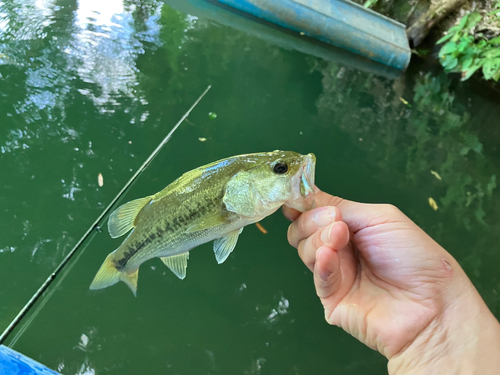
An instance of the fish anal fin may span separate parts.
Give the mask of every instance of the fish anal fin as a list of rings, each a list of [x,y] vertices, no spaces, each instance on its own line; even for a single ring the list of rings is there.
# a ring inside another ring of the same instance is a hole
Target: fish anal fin
[[[142,208],[151,202],[153,198],[152,196],[146,197],[130,201],[131,202],[126,203],[115,210],[110,216],[108,222],[108,229],[111,237],[116,238],[121,236],[125,234],[132,229],[135,225],[135,220],[138,214]]]
[[[203,230],[212,228],[217,226],[222,225],[227,223],[225,217],[219,214],[215,215],[213,215],[205,218],[198,222],[188,228],[186,232],[190,233]]]
[[[236,245],[238,238],[239,234],[242,232],[243,228],[235,230],[229,233],[225,236],[217,239],[214,242],[214,251],[216,259],[219,264],[223,263],[234,249]]]
[[[137,291],[138,269],[133,272],[128,273],[120,271],[116,268],[115,264],[112,259],[114,254],[114,252],[107,256],[105,260],[98,271],[91,284],[90,287],[91,290],[96,290],[105,288],[115,284],[120,281],[124,282],[130,287],[135,297]]]
[[[187,261],[189,258],[189,252],[167,257],[159,257],[162,261],[178,278],[182,280],[186,277]]]

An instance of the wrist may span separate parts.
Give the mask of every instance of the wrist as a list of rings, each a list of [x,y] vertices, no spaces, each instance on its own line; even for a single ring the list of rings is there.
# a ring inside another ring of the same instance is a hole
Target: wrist
[[[463,274],[462,284],[456,289],[458,293],[449,293],[455,298],[450,298],[450,302],[436,318],[405,348],[389,360],[388,367],[389,375],[414,375],[423,374],[428,375],[439,374],[462,375],[479,374],[483,375],[498,374],[500,366],[500,325],[467,277]]]

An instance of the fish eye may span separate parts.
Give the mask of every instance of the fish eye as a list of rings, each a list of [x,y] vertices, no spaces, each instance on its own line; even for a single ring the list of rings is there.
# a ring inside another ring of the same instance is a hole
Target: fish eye
[[[279,174],[284,174],[288,171],[288,167],[287,163],[283,161],[280,161],[276,163],[273,168],[274,173]]]

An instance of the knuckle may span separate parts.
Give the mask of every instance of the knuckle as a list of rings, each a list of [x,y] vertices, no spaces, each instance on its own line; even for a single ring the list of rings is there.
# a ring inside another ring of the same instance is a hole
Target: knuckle
[[[313,219],[316,212],[316,210],[312,210],[302,213],[298,220],[297,220],[301,229],[305,230],[309,229],[314,222]]]
[[[330,196],[328,200],[326,205],[329,206],[337,206],[345,199],[335,196]]]

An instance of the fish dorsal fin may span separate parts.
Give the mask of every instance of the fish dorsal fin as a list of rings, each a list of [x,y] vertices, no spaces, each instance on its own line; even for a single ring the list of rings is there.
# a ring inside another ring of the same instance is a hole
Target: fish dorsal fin
[[[144,206],[148,204],[152,200],[152,196],[148,196],[148,197],[137,199],[124,204],[114,211],[110,216],[108,222],[108,229],[111,237],[116,238],[121,236],[125,234],[135,226],[135,220],[138,214]]]
[[[162,261],[178,278],[182,280],[186,277],[187,262],[189,257],[189,252],[167,257],[159,257]]]
[[[224,224],[226,224],[226,220],[225,217],[219,214],[209,216],[205,218],[193,225],[188,228],[186,232],[190,233],[207,229],[215,227]]]
[[[220,264],[224,262],[233,250],[235,248],[238,238],[239,234],[242,232],[243,228],[231,232],[225,236],[217,239],[214,242],[214,251],[217,262]]]
[[[256,190],[255,190],[253,182],[249,173],[245,172],[239,172],[226,184],[226,191],[223,200],[228,211],[231,211],[244,216],[251,217],[256,216],[255,202],[260,196]]]

